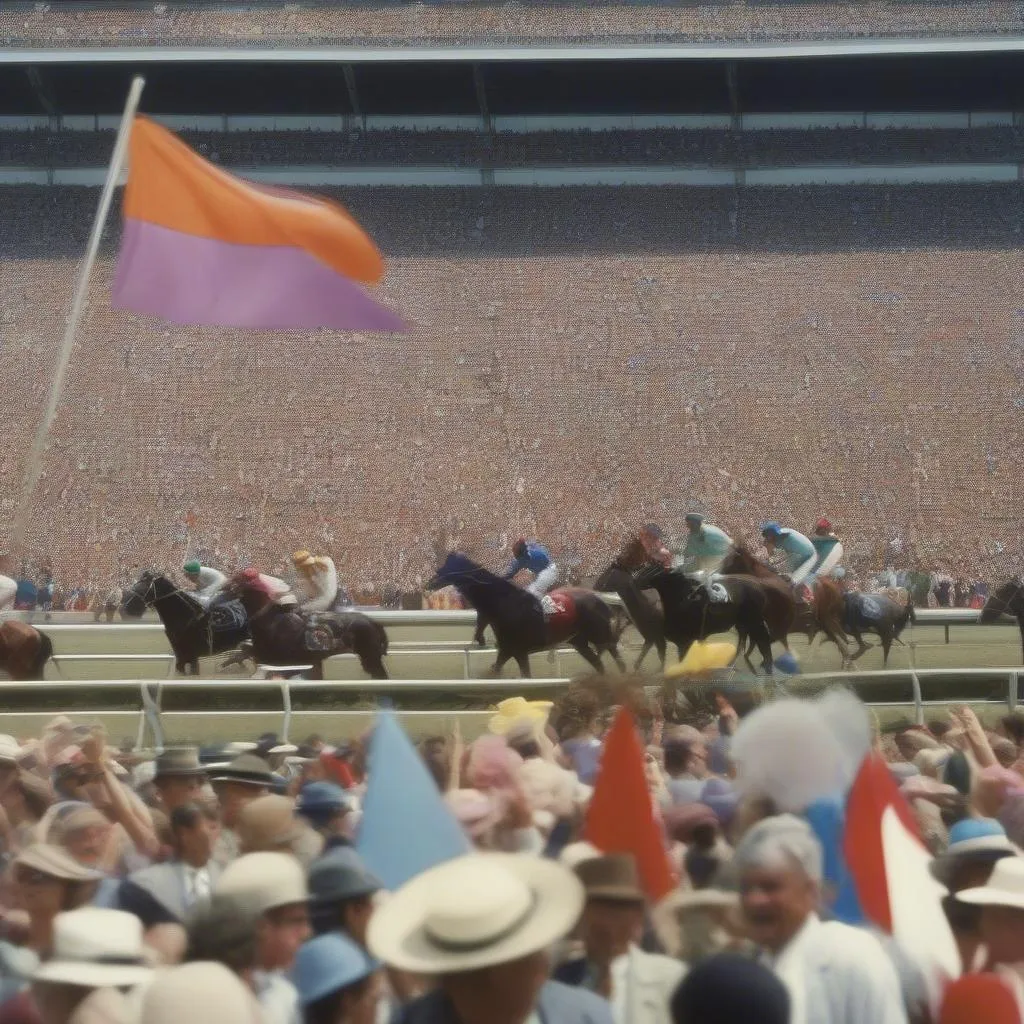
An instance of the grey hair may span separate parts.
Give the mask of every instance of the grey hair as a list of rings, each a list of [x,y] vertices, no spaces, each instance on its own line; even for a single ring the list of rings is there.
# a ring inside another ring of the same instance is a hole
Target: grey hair
[[[821,882],[823,874],[823,851],[820,843],[810,826],[803,819],[791,814],[782,814],[761,820],[745,834],[735,850],[734,867],[741,873],[751,868],[779,869],[784,868],[797,868],[814,882]]]

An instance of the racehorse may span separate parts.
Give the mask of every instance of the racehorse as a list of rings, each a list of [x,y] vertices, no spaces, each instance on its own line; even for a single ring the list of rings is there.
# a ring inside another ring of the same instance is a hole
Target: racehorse
[[[0,671],[4,671],[15,681],[40,681],[44,679],[45,666],[53,655],[52,641],[48,635],[21,621],[13,619],[0,622]]]
[[[666,652],[665,621],[662,609],[647,597],[637,584],[631,572],[621,566],[617,558],[599,577],[594,584],[596,591],[617,593],[620,598],[633,624],[643,639],[643,646],[633,668],[637,671],[652,647],[656,649],[660,660],[661,668],[665,668]]]
[[[654,588],[662,599],[666,639],[676,645],[681,661],[695,641],[735,629],[738,635],[736,658],[742,652],[751,672],[755,670],[748,654],[755,645],[762,656],[762,666],[768,675],[773,673],[772,638],[766,619],[769,609],[769,588],[751,576],[733,575],[723,576],[718,581],[728,595],[727,601],[713,601],[702,583],[679,571],[667,569],[660,565],[648,564],[636,573],[637,586]]]
[[[311,679],[323,680],[323,661],[333,655],[355,653],[364,671],[373,679],[389,679],[383,660],[388,650],[388,638],[384,627],[363,613],[332,611],[308,615],[291,606],[280,606],[261,584],[256,572],[244,569],[230,579],[223,592],[226,597],[238,599],[246,610],[254,653],[258,661],[265,664],[312,664]]]
[[[813,639],[820,628],[841,652],[844,667],[851,662],[843,625],[845,603],[843,590],[834,580],[818,577],[813,588],[813,603],[800,602],[796,605],[794,628],[808,634],[809,641]],[[773,581],[795,595],[793,587],[783,576],[770,566],[758,559],[742,545],[736,545],[722,565],[722,573],[740,573],[749,575],[765,581]],[[869,648],[860,641],[862,649],[853,657],[858,657]]]
[[[555,612],[547,618],[540,600],[520,587],[491,573],[461,553],[450,552],[426,588],[432,590],[454,585],[478,613],[478,621],[484,620],[495,631],[497,656],[490,672],[497,676],[509,659],[515,659],[524,678],[531,677],[529,654],[567,642],[598,672],[604,671],[600,654],[608,652],[622,671],[626,669],[618,650],[612,610],[595,592],[581,588],[556,588],[548,596]]]
[[[147,607],[155,607],[175,657],[175,669],[181,675],[199,675],[199,657],[219,654],[237,647],[250,634],[244,607],[237,601],[218,602],[209,609],[204,609],[194,597],[154,570],[143,571],[137,582],[124,590],[121,607],[122,616],[139,618]]]
[[[917,623],[913,603],[909,601],[906,606],[884,594],[866,594],[856,591],[844,592],[844,609],[842,624],[845,632],[853,636],[858,645],[858,650],[850,657],[849,662],[854,662],[871,647],[863,641],[862,632],[872,632],[880,637],[883,650],[883,667],[887,667],[890,650],[894,641],[903,644],[900,635],[908,623]]]
[[[994,624],[1003,614],[1015,617],[1021,634],[1022,656],[1024,656],[1024,576],[1018,576],[1001,584],[987,599],[979,615],[979,622],[983,624]]]

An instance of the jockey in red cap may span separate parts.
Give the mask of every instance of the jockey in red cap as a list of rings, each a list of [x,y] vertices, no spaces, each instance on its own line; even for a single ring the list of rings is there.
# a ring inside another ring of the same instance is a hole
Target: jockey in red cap
[[[812,576],[819,576],[841,578],[845,573],[845,569],[840,565],[844,552],[843,546],[833,531],[832,523],[824,517],[817,522],[812,539],[812,543],[818,555],[818,559],[812,571]]]
[[[660,527],[655,524],[648,524],[639,529],[639,539],[648,557],[651,561],[668,569],[672,568],[673,562],[673,556],[664,541],[664,535]]]
[[[255,567],[247,567],[237,572],[234,577],[234,581],[259,589],[277,604],[284,606],[293,606],[297,604],[297,599],[287,584],[281,579],[259,572]]]

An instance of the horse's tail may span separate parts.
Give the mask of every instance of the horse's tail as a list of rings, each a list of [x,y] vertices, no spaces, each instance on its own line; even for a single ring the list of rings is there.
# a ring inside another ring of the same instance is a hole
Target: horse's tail
[[[389,638],[385,628],[382,624],[375,620],[371,619],[373,623],[380,642],[382,655],[386,655],[389,651]]]
[[[48,634],[39,631],[39,647],[31,667],[31,677],[36,680],[44,680],[45,666],[53,657],[54,651],[52,641]],[[54,661],[55,668],[60,672],[58,663]]]

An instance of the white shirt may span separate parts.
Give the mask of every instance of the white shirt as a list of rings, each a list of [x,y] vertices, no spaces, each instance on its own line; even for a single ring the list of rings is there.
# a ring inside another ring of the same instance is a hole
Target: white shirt
[[[222,588],[226,582],[227,578],[222,572],[211,567],[201,566],[198,572],[198,589],[203,590],[207,590],[213,588]]]
[[[199,868],[183,863],[184,877],[186,893],[186,902],[189,907],[209,899],[212,888],[208,867],[204,866]]]
[[[252,972],[253,988],[264,1015],[264,1024],[301,1024],[301,1015],[299,1007],[298,993],[295,987],[281,971],[266,971],[257,969]]]
[[[823,922],[812,913],[801,929],[780,952],[774,955],[764,954],[762,960],[785,983],[791,999],[790,1024],[908,1024],[896,969],[880,943],[870,932],[837,922]]]

